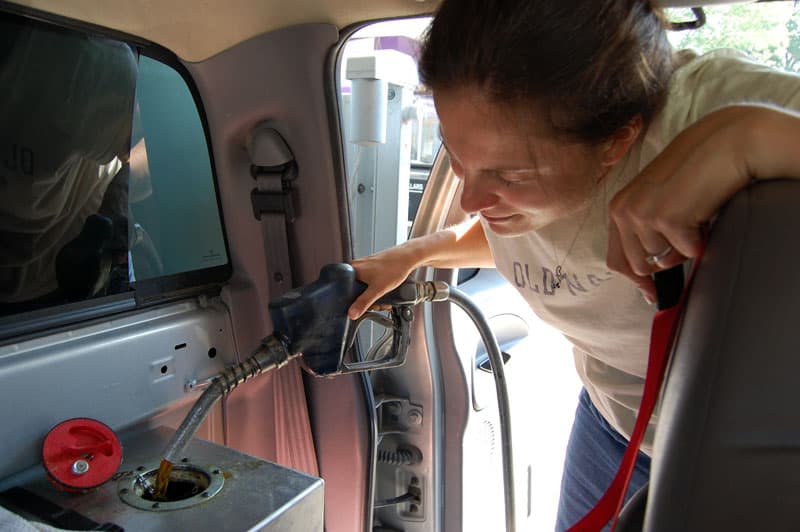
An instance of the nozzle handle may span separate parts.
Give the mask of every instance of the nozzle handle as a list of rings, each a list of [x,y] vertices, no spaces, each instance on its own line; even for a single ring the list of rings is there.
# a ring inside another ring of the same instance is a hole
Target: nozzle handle
[[[269,303],[269,312],[272,319],[274,329],[287,339],[290,353],[303,353],[303,362],[312,373],[320,375],[335,374],[342,365],[343,345],[349,325],[347,311],[354,300],[366,289],[366,285],[356,279],[355,271],[351,265],[344,263],[332,263],[323,267],[317,280],[305,286],[291,290]]]

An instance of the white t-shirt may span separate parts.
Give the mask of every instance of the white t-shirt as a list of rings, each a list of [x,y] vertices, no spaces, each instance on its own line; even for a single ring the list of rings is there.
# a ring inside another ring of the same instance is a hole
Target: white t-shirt
[[[706,114],[726,105],[746,103],[767,103],[800,110],[800,77],[771,69],[752,62],[732,50],[719,50],[702,56],[686,51],[680,52],[680,65],[673,77],[665,106],[624,158],[612,170],[597,190],[593,203],[583,211],[538,230],[514,237],[500,237],[484,226],[498,271],[515,286],[540,318],[560,330],[572,344],[576,369],[593,402],[606,419],[626,438],[630,437],[642,395],[648,355],[650,330],[656,308],[647,304],[637,287],[624,276],[609,271],[606,265],[608,229],[608,202],[684,129]],[[641,446],[644,452],[651,454],[656,414]],[[552,288],[556,266],[562,262],[566,277],[559,288]]]

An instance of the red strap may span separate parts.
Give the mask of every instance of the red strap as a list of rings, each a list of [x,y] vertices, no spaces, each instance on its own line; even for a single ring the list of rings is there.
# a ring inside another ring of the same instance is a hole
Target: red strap
[[[678,303],[672,307],[656,312],[652,326],[649,355],[643,395],[631,437],[615,477],[605,493],[590,512],[568,530],[570,532],[599,532],[610,520],[612,532],[616,524],[635,464],[639,448],[653,410],[656,404],[683,306],[686,290],[684,290]],[[688,286],[701,259],[702,253],[695,260],[687,285]]]

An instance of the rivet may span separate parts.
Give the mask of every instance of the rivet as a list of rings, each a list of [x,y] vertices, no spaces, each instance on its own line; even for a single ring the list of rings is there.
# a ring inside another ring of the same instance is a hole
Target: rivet
[[[90,468],[89,463],[85,460],[76,460],[72,465],[71,470],[73,474],[78,475],[82,475],[88,472]]]

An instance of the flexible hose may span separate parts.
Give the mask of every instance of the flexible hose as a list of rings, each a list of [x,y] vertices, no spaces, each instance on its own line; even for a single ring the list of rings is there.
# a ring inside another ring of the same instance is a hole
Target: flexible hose
[[[163,455],[164,460],[174,463],[180,459],[181,455],[214,404],[217,400],[248,380],[267,371],[281,367],[300,354],[290,354],[283,341],[272,334],[264,339],[257,349],[245,361],[225,369],[212,379],[211,384],[196,401],[168,444]]]
[[[482,312],[465,293],[451,286],[449,290],[448,300],[460,307],[474,323],[479,332],[488,354],[491,365],[495,383],[501,432],[501,439],[503,468],[505,507],[506,532],[515,532],[515,518],[514,475],[511,439],[511,418],[507,384],[505,379],[503,358],[497,341]]]

